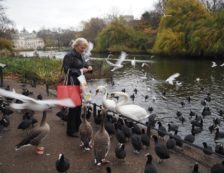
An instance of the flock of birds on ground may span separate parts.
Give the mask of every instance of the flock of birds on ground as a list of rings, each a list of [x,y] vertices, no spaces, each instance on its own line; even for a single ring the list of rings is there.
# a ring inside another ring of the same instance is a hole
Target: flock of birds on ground
[[[107,155],[110,149],[110,139],[113,134],[116,138],[118,143],[115,149],[115,154],[117,159],[125,161],[126,155],[125,145],[130,142],[135,153],[138,154],[145,148],[150,148],[150,138],[152,137],[155,143],[154,148],[156,154],[159,159],[159,164],[163,160],[170,158],[170,150],[173,150],[177,147],[182,148],[185,143],[193,143],[195,138],[195,134],[200,132],[202,128],[203,119],[198,120],[196,119],[200,116],[192,115],[197,117],[192,123],[192,133],[184,137],[184,138],[178,135],[178,127],[174,124],[168,124],[168,128],[164,127],[155,114],[150,114],[140,106],[133,104],[127,104],[128,95],[124,92],[114,92],[109,96],[105,86],[99,86],[96,90],[96,94],[103,93],[102,105],[98,106],[94,104],[83,105],[82,122],[79,129],[81,145],[79,146],[85,150],[93,150],[94,154],[94,163],[99,166],[105,163],[110,163],[107,159]],[[10,123],[9,116],[14,112],[9,107],[18,110],[23,110],[24,112],[23,119],[17,128],[26,131],[26,136],[17,144],[15,149],[16,151],[27,146],[36,146],[36,152],[43,155],[44,147],[40,147],[42,140],[46,137],[50,130],[50,127],[46,120],[47,111],[56,105],[72,106],[72,104],[66,100],[65,102],[56,100],[43,100],[43,97],[39,94],[36,100],[28,96],[33,94],[28,89],[24,89],[20,95],[14,91],[9,91],[11,87],[7,87],[6,90],[0,89],[1,101],[1,110],[3,115],[0,121],[1,131],[8,127]],[[68,170],[70,166],[69,160],[61,153],[56,163],[56,169],[60,172],[64,172]],[[156,173],[158,168],[154,166],[152,159],[152,154],[146,154],[147,159],[144,170],[145,173]],[[213,165],[211,169],[211,173],[221,173],[224,169],[224,162]],[[36,125],[37,121],[34,117],[35,111],[43,111],[43,115],[40,124]],[[67,108],[62,108],[57,114],[63,121],[67,121],[66,114]],[[204,148],[203,150],[204,154],[209,155],[213,154],[213,149],[204,142],[203,143]],[[100,125],[99,130],[94,134],[92,126],[92,121],[88,121],[92,115],[93,117],[93,121],[96,125]],[[224,138],[224,133],[219,131],[217,127],[215,136],[217,140]],[[224,151],[223,146],[219,144],[215,152],[224,155]],[[136,122],[143,119],[147,119],[146,125],[139,125]],[[195,173],[199,172],[199,166],[196,162],[192,171]],[[211,129],[215,129],[220,122],[220,120],[216,119]],[[157,129],[159,133],[155,134],[151,133],[152,129]],[[106,167],[107,172],[111,172],[111,167]],[[23,107],[24,103],[29,103],[29,106]],[[118,98],[117,102],[109,97]],[[165,142],[165,136],[170,136]],[[22,109],[18,108],[21,103]],[[19,104],[15,108],[14,104]],[[171,134],[172,130],[175,134]],[[137,95],[137,88],[135,91]],[[117,116],[121,114],[124,116]]]
[[[209,92],[201,104],[205,107],[202,112],[202,116],[197,115],[192,110],[189,117],[196,117],[191,121],[192,127],[191,134],[187,135],[183,137],[178,134],[178,125],[169,122],[167,129],[159,120],[155,114],[150,114],[154,111],[152,107],[147,110],[140,106],[128,103],[129,96],[125,90],[114,92],[108,94],[106,86],[99,86],[96,90],[96,94],[103,93],[102,104],[100,107],[95,104],[83,104],[82,121],[79,132],[81,144],[80,147],[86,150],[93,150],[95,164],[99,166],[110,161],[106,159],[110,148],[110,138],[114,135],[117,140],[117,145],[115,149],[115,155],[117,159],[125,161],[126,155],[125,145],[130,142],[135,153],[138,154],[145,148],[150,148],[150,137],[154,142],[154,150],[158,158],[159,163],[170,158],[170,151],[175,149],[176,147],[181,148],[186,144],[193,144],[195,139],[195,135],[203,130],[203,118],[211,114],[208,104],[211,100]],[[58,105],[65,106],[56,115],[64,121],[67,121],[67,107],[73,107],[75,106],[70,99],[58,100],[43,100],[42,96],[38,95],[36,100],[28,96],[33,94],[28,89],[24,88],[21,94],[17,93],[13,90],[11,91],[9,85],[4,89],[0,89],[0,95],[2,99],[0,101],[0,109],[3,115],[0,121],[0,132],[10,125],[10,120],[9,116],[14,112],[9,107],[18,110],[24,111],[23,119],[17,128],[26,131],[26,136],[17,144],[15,149],[18,150],[27,146],[36,146],[36,154],[43,154],[45,148],[40,146],[42,141],[50,131],[50,127],[46,120],[48,110]],[[220,131],[218,127],[221,122],[221,118],[215,118],[213,124],[208,128],[211,132],[215,131],[215,142],[217,142],[215,153],[224,156],[224,149],[222,145],[224,142],[224,132]],[[56,168],[58,172],[65,172],[69,170],[70,166],[69,160],[61,153],[56,163]],[[152,155],[148,153],[144,169],[144,173],[154,173],[159,172],[154,165]],[[119,60],[114,64],[109,61],[109,55],[106,61],[113,67],[112,72],[123,67],[122,63],[128,54],[122,52]],[[223,161],[212,166],[211,173],[224,173],[224,161]],[[203,153],[206,155],[214,154],[212,147],[203,141]],[[43,112],[42,118],[39,125],[34,125],[38,122],[34,117],[35,111],[39,111]],[[178,72],[167,78],[166,82],[173,85],[176,78],[180,76]],[[89,120],[93,115],[93,122],[97,125],[101,125],[94,135],[92,124]],[[196,173],[200,172],[198,163],[195,163],[192,173]],[[184,118],[180,112],[177,112],[177,118],[184,123]],[[134,93],[131,99],[137,95],[138,90],[134,88]],[[222,119],[224,118],[223,112],[221,109],[219,114]],[[145,124],[138,125],[141,120],[146,120]],[[111,167],[107,167],[106,172],[111,173]],[[152,134],[152,129],[158,132]],[[190,97],[187,98],[188,102],[191,101]],[[180,104],[184,106],[184,101]],[[134,65],[135,61],[130,62]],[[168,136],[167,140],[164,139]]]

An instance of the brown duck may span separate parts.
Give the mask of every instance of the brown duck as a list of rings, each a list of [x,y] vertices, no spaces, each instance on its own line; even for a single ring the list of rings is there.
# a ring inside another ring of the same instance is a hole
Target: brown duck
[[[91,147],[92,149],[92,140],[93,130],[91,125],[90,122],[87,121],[86,116],[87,109],[85,105],[83,107],[83,117],[81,119],[82,122],[79,127],[80,138],[81,140],[81,145],[79,146],[84,147],[85,150],[90,150]]]
[[[104,123],[106,111],[105,108],[102,108],[102,119],[100,128],[96,133],[94,137],[94,152],[95,160],[94,160],[96,165],[101,166],[102,163],[109,163],[109,161],[105,159],[109,151],[110,145],[110,139],[109,135],[104,126]]]
[[[21,142],[17,144],[15,149],[18,150],[26,146],[32,146],[30,145],[36,146],[36,153],[39,154],[44,154],[44,147],[41,147],[39,146],[43,139],[46,137],[50,130],[50,126],[49,125],[46,121],[46,116],[47,112],[45,111],[43,111],[43,115],[40,124],[40,126],[33,128],[27,135]]]

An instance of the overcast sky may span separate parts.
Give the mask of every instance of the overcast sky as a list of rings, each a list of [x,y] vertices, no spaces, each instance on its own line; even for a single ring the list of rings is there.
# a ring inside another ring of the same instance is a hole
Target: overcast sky
[[[20,30],[24,28],[30,31],[37,30],[44,28],[56,28],[54,27],[68,28],[72,27],[76,29],[80,29],[81,21],[87,21],[94,17],[105,18],[108,14],[129,15],[134,15],[135,18],[140,18],[145,11],[149,11],[153,9],[155,3],[159,0],[4,0],[3,4],[6,8],[5,12],[9,19],[15,22],[16,28]]]

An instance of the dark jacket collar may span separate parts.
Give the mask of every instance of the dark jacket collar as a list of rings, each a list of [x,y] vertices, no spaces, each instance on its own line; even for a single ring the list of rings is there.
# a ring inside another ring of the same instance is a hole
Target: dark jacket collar
[[[73,49],[72,51],[71,49],[71,52],[72,56],[79,57],[81,58],[82,56]]]

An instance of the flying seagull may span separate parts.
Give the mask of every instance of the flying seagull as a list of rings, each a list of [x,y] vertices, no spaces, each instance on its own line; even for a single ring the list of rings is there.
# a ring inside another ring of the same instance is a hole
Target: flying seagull
[[[107,57],[106,61],[109,65],[115,67],[110,71],[114,71],[123,67],[122,62],[126,59],[127,55],[127,53],[123,51],[122,51],[120,56],[119,57],[119,58],[115,64],[109,61]]]
[[[11,91],[3,90],[5,89],[0,89],[0,96],[6,97],[9,98],[13,98],[21,101],[24,103],[14,103],[14,102],[9,105],[14,109],[27,109],[35,111],[43,111],[48,109],[52,107],[54,107],[58,105],[66,107],[75,107],[75,105],[71,99],[70,98],[64,99],[57,99],[41,100],[37,100],[27,96],[20,94],[16,93],[15,90]]]
[[[213,68],[217,66],[216,62],[212,61],[212,66],[211,67]]]
[[[86,62],[90,60],[91,52],[94,46],[95,45],[91,42],[89,42],[88,45],[87,49],[84,51],[83,56],[83,57],[85,61]]]
[[[178,73],[176,73],[170,76],[170,77],[166,79],[166,83],[167,82],[171,85],[173,85],[174,80],[181,75]]]

